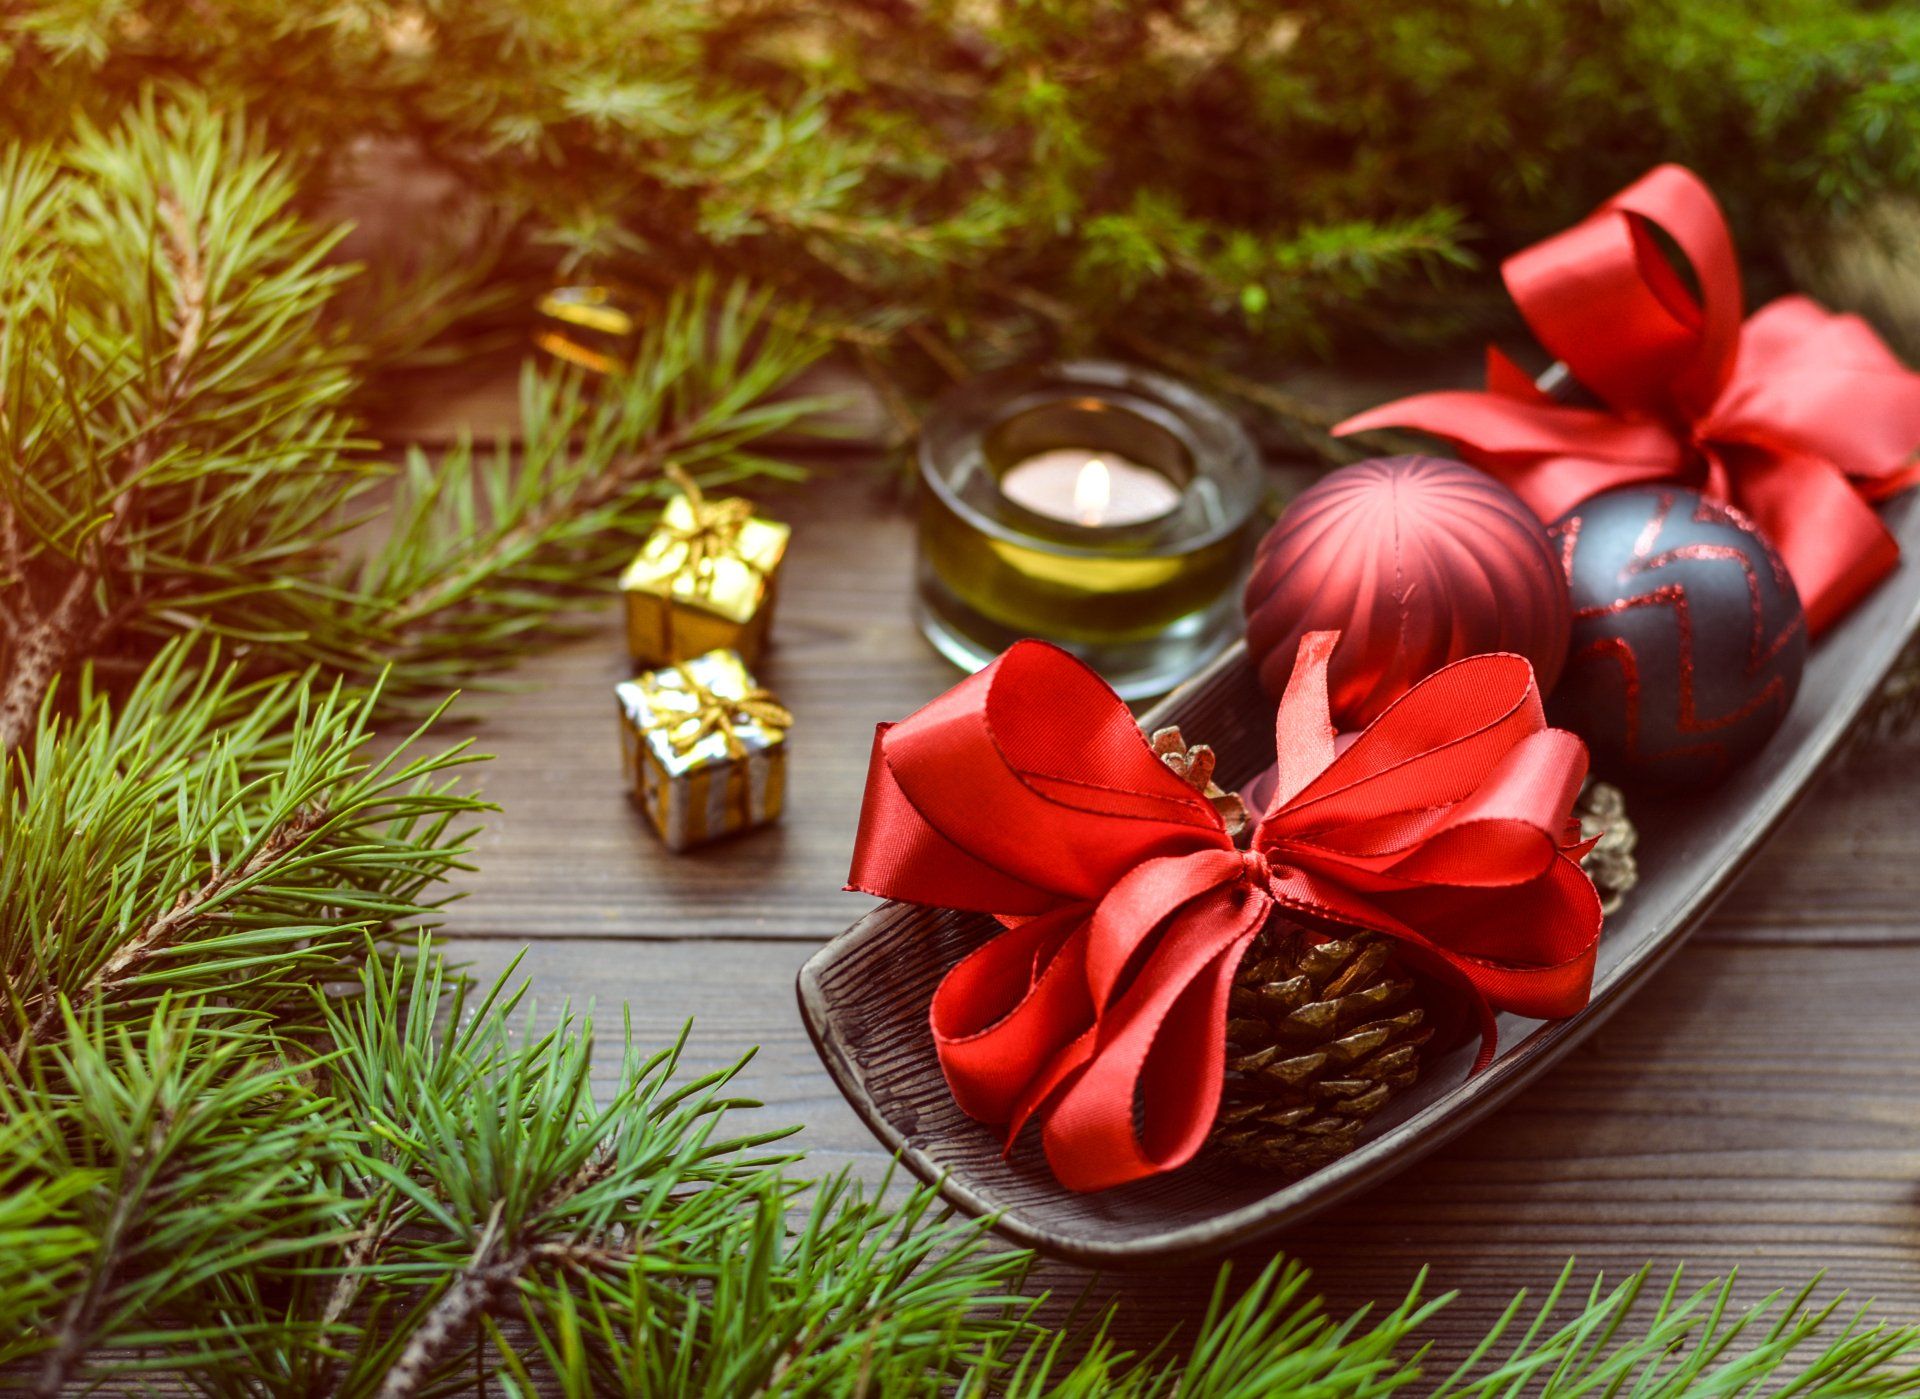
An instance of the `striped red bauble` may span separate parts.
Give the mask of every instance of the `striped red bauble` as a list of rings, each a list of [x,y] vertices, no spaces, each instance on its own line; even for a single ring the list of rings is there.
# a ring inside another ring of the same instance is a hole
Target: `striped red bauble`
[[[1567,652],[1570,618],[1567,580],[1543,525],[1512,491],[1485,473],[1455,460],[1411,455],[1368,460],[1335,471],[1296,498],[1261,543],[1245,593],[1247,644],[1265,688],[1277,701],[1290,674],[1300,638],[1310,631],[1337,630],[1342,634],[1329,677],[1333,718],[1342,729],[1362,728],[1420,679],[1452,661],[1484,652],[1516,652],[1532,662],[1543,693],[1555,683]]]

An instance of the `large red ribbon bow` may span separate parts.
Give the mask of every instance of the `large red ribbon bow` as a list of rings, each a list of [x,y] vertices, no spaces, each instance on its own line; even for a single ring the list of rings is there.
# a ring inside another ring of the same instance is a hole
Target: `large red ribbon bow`
[[[1530,664],[1518,655],[1477,655],[1444,668],[1413,688],[1336,756],[1326,675],[1337,633],[1307,635],[1278,714],[1278,788],[1246,851],[1236,848],[1213,807],[1154,754],[1122,701],[1087,667],[1053,646],[1025,640],[903,722],[879,728],[848,888],[881,896],[994,914],[1010,927],[952,968],[935,993],[929,1016],[940,1059],[957,1104],[979,1120],[1019,1127],[1037,1114],[1053,1172],[1070,1189],[1097,1190],[1176,1168],[1199,1150],[1217,1111],[1224,1071],[1226,1006],[1233,975],[1249,943],[1277,908],[1312,926],[1372,930],[1397,940],[1412,963],[1457,989],[1478,1018],[1484,1065],[1493,1051],[1495,1010],[1548,1019],[1574,1013],[1588,1000],[1601,915],[1595,891],[1563,844],[1587,760],[1579,738],[1546,725]]]
[[[1677,165],[1660,165],[1582,222],[1508,259],[1501,270],[1509,292],[1538,340],[1607,406],[1603,411],[1557,404],[1496,350],[1488,350],[1488,391],[1425,393],[1386,404],[1340,423],[1336,434],[1406,426],[1455,440],[1471,461],[1506,481],[1548,524],[1602,489],[1677,478],[1743,510],[1780,549],[1816,635],[1846,613],[1897,564],[1900,550],[1869,504],[1914,484],[1911,456],[1920,444],[1920,383],[1861,319],[1830,313],[1801,295],[1777,299],[1745,321],[1735,247],[1720,208],[1699,177]],[[1701,294],[1696,298],[1656,244],[1655,230],[1668,235],[1690,263]]]

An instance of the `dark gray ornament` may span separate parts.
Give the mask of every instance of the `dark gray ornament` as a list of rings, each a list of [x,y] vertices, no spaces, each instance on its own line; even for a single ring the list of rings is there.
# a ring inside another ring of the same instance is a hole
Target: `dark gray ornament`
[[[1567,667],[1548,704],[1552,721],[1581,735],[1589,743],[1597,776],[1642,789],[1696,790],[1718,782],[1762,747],[1783,721],[1801,680],[1808,635],[1797,590],[1773,547],[1741,513],[1676,485],[1611,490],[1584,502],[1552,527],[1568,574],[1574,616]]]

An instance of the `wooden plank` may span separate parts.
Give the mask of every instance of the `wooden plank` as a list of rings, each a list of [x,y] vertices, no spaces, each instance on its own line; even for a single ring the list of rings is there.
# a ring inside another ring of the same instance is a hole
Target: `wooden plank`
[[[463,885],[473,896],[452,912],[451,929],[467,935],[518,937],[790,937],[815,943],[841,930],[869,905],[839,891],[846,872],[874,723],[904,716],[958,678],[918,635],[911,618],[913,526],[889,467],[823,468],[817,480],[769,498],[767,509],[796,523],[772,652],[761,675],[796,712],[789,818],[776,828],[676,858],[659,848],[620,788],[611,686],[627,674],[614,608],[591,620],[589,634],[529,661],[514,677],[524,690],[508,699],[467,701],[466,711],[485,714],[476,738],[495,758],[479,779],[487,795],[505,808],[491,820],[476,855],[481,869]],[[1800,812],[1728,905],[1736,919],[1789,941],[1920,941],[1920,864],[1911,854],[1917,808],[1907,778],[1914,750],[1896,746],[1857,758]]]
[[[1739,1267],[1748,1298],[1829,1269],[1833,1285],[1877,1296],[1889,1317],[1920,1317],[1920,1019],[1910,1012],[1920,981],[1910,949],[1891,945],[1830,949],[1777,945],[1723,918],[1715,944],[1695,943],[1597,1036],[1510,1107],[1417,1169],[1283,1240],[1341,1306],[1398,1296],[1423,1263],[1433,1266],[1432,1289],[1465,1289],[1440,1331],[1450,1348],[1484,1327],[1516,1286],[1545,1287],[1571,1253],[1587,1268],[1622,1274],[1644,1263],[1706,1275]],[[786,940],[638,944],[615,938],[537,941],[520,966],[538,994],[541,1023],[551,1023],[562,997],[598,1000],[601,1024],[615,1028],[624,1002],[641,1043],[665,1042],[692,1016],[689,1069],[716,1068],[756,1043],[761,1049],[740,1082],[767,1106],[742,1116],[756,1128],[802,1122],[811,1172],[848,1167],[873,1182],[887,1162],[829,1083],[795,1018],[791,980],[808,947]],[[1127,1304],[1127,1335],[1144,1339],[1198,1312],[1213,1270],[1197,1266],[1101,1283]],[[517,951],[507,940],[451,938],[447,949],[480,976],[495,976]],[[617,1028],[596,1046],[596,1082],[610,1088],[618,1064]],[[1050,1265],[1043,1280],[1076,1291],[1086,1275]],[[1265,1258],[1241,1257],[1243,1274]]]
[[[1697,1276],[1741,1266],[1744,1298],[1831,1268],[1833,1284],[1879,1295],[1889,1316],[1920,1317],[1920,1019],[1910,1012],[1920,981],[1910,945],[1920,940],[1920,863],[1912,859],[1911,747],[1891,747],[1830,778],[1764,856],[1752,876],[1662,977],[1538,1088],[1429,1164],[1285,1240],[1340,1307],[1399,1294],[1424,1262],[1434,1266],[1431,1290],[1466,1289],[1438,1328],[1441,1355],[1456,1355],[1517,1286],[1544,1287],[1570,1252],[1609,1272],[1686,1262]],[[905,714],[956,678],[912,630],[912,522],[885,468],[834,470],[767,503],[798,527],[766,678],[796,710],[793,808],[782,827],[683,857],[667,856],[634,816],[619,785],[610,686],[625,674],[615,616],[520,670],[521,694],[475,703],[479,747],[500,755],[484,776],[485,793],[504,805],[481,842],[467,900],[451,909],[449,949],[487,973],[532,941],[526,964],[545,1015],[564,997],[597,997],[607,1026],[629,1002],[642,1040],[661,1041],[694,1016],[689,1066],[713,1068],[754,1043],[763,1050],[743,1081],[769,1104],[749,1119],[763,1126],[803,1121],[813,1171],[845,1167],[877,1180],[886,1162],[819,1069],[793,1009],[792,974],[816,943],[848,924],[869,902],[841,892],[873,723]],[[1126,1299],[1126,1335],[1142,1341],[1197,1313],[1212,1271],[1201,1268],[1101,1286]],[[1049,1265],[1040,1281],[1076,1293],[1086,1275]],[[616,1050],[600,1046],[603,1083]]]

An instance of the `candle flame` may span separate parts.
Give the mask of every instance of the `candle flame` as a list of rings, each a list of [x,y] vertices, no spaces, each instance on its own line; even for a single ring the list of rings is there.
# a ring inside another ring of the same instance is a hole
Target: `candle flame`
[[[1073,508],[1079,523],[1089,527],[1098,526],[1105,520],[1111,501],[1111,473],[1102,458],[1094,457],[1086,461],[1076,477],[1073,495]]]

